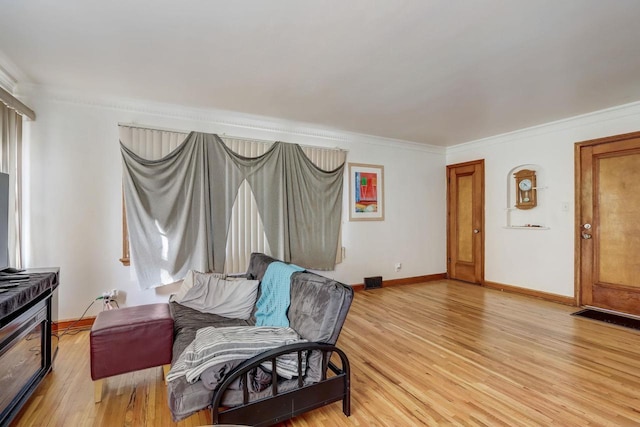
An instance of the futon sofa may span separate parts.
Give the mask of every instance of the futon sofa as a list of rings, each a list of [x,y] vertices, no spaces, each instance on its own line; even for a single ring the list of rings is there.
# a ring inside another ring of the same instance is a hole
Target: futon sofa
[[[213,424],[233,424],[266,426],[274,424],[327,404],[341,400],[344,414],[350,416],[350,380],[349,363],[346,354],[335,346],[353,299],[352,288],[334,280],[306,271],[292,273],[290,281],[290,304],[287,314],[290,325],[305,342],[286,345],[265,351],[231,368],[223,377],[215,390],[208,390],[201,379],[191,384],[183,377],[168,381],[168,394],[169,406],[174,420],[181,420],[202,409],[211,407]],[[205,327],[252,326],[256,324],[256,306],[247,320],[225,318],[215,314],[206,314],[175,302],[169,302],[174,321],[173,365],[195,338],[197,330]],[[268,266],[276,260],[264,254],[256,253],[251,255],[246,278],[262,280]],[[289,379],[276,375],[276,358],[286,354],[296,360],[298,374]],[[257,368],[271,365],[272,378],[267,386],[259,391],[251,387]]]

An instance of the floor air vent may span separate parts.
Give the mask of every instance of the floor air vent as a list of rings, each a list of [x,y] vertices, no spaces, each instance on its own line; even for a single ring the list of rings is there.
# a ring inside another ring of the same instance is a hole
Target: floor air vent
[[[365,290],[381,288],[382,286],[382,276],[375,276],[373,277],[364,278],[364,280]]]

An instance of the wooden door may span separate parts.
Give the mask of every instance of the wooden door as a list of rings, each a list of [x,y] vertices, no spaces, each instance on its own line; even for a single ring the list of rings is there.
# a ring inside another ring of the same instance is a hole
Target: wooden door
[[[449,278],[480,284],[484,283],[484,160],[469,162],[447,166],[447,207],[448,211],[447,220],[447,270]]]
[[[580,304],[632,314],[640,316],[640,132],[621,135],[576,144],[576,292]]]

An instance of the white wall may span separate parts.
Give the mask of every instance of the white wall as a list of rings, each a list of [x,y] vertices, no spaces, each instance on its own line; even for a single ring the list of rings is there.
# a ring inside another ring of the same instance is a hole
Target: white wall
[[[386,280],[446,272],[445,198],[445,155],[443,149],[312,127],[302,124],[261,120],[244,115],[199,110],[127,100],[100,98],[49,90],[35,87],[26,92],[29,105],[37,112],[37,121],[26,124],[25,135],[25,261],[27,267],[59,266],[61,270],[60,319],[78,318],[89,303],[104,291],[116,288],[126,293],[126,305],[136,305],[167,300],[168,287],[144,291],[138,289],[131,268],[122,266],[118,260],[121,255],[121,169],[117,122],[132,122],[165,128],[202,131],[244,137],[332,147],[339,146],[349,150],[348,161],[385,165],[385,222],[349,222],[346,208],[343,217],[343,244],[346,248],[346,259],[332,272],[322,273],[349,284],[362,283],[363,277],[381,274]],[[396,274],[393,267],[395,262],[402,262],[404,268]],[[98,302],[87,314],[92,315],[101,309]],[[345,183],[345,204],[349,189]]]
[[[60,319],[78,318],[90,302],[103,291],[116,288],[126,293],[125,305],[135,305],[165,300],[172,287],[143,291],[138,289],[131,268],[122,266],[118,260],[121,254],[121,170],[117,122],[133,122],[158,127],[210,132],[245,137],[349,149],[349,162],[385,165],[385,222],[349,222],[347,209],[343,215],[343,243],[346,248],[346,259],[335,271],[322,273],[349,284],[362,283],[363,277],[378,275],[390,279],[446,272],[445,165],[483,158],[486,162],[485,280],[568,296],[574,293],[574,142],[640,130],[640,104],[632,104],[512,133],[463,144],[445,150],[294,123],[269,120],[234,113],[199,110],[127,100],[102,98],[33,88],[27,92],[27,101],[37,113],[38,121],[27,123],[25,131],[25,264],[30,267],[59,266],[61,270]],[[508,174],[511,169],[521,164],[538,164],[544,169],[539,184],[549,187],[539,193],[540,208],[544,207],[548,230],[505,230]],[[392,267],[402,261],[403,269],[397,274]],[[95,314],[101,307],[96,304],[87,314]],[[563,211],[563,204],[569,203],[569,211]],[[349,189],[345,184],[345,205]]]
[[[485,280],[567,296],[574,296],[574,146],[576,142],[640,130],[640,103],[634,103],[586,115],[464,144],[449,148],[447,152],[447,165],[478,159],[485,159]],[[509,171],[521,164],[536,164],[542,166],[544,179],[538,181],[538,185],[549,187],[539,191],[539,201],[537,209],[546,209],[545,217],[550,230],[538,230],[506,229],[507,182]],[[563,206],[566,202],[570,205],[568,211],[563,211]]]

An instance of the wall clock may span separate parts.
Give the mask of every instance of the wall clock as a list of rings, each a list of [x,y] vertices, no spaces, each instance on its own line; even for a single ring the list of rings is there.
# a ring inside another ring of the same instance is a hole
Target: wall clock
[[[516,184],[516,202],[515,207],[519,209],[530,209],[537,206],[536,174],[534,170],[524,169],[515,173],[514,176]]]

